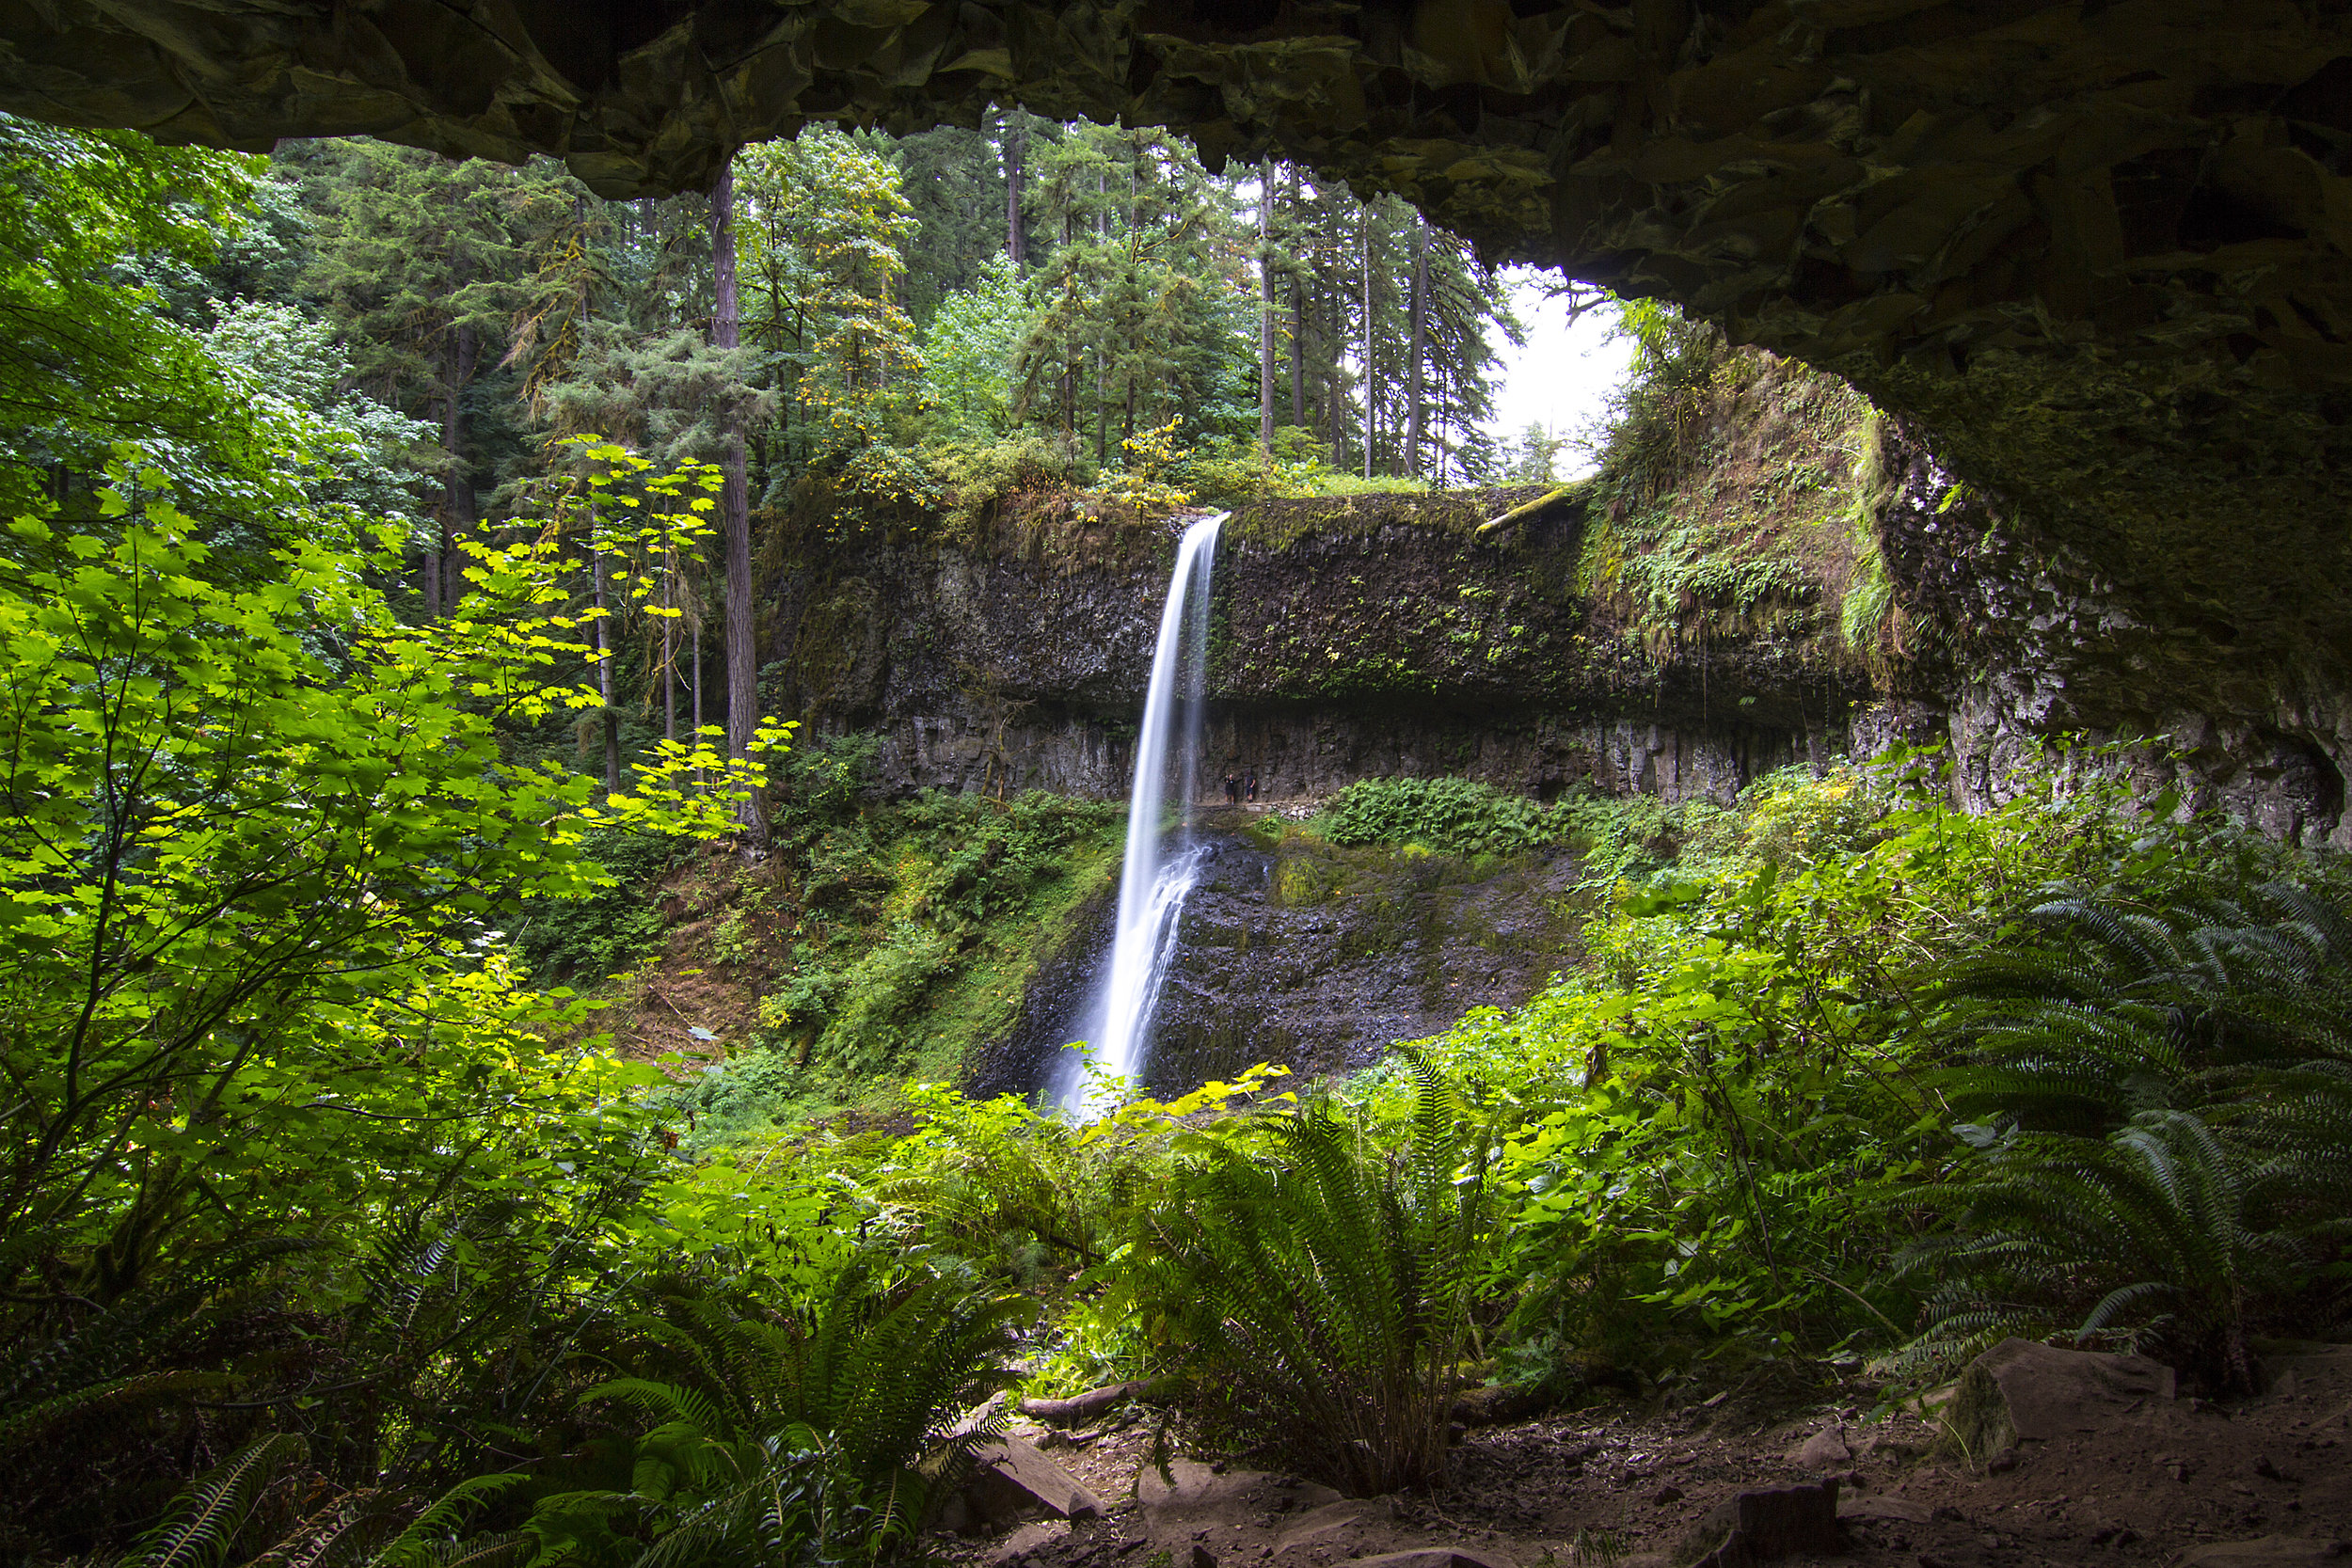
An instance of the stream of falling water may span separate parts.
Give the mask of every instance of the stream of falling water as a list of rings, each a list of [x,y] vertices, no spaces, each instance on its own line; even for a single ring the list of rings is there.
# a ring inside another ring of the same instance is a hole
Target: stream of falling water
[[[1083,1038],[1094,1044],[1096,1060],[1108,1079],[1089,1085],[1082,1059],[1071,1052],[1057,1090],[1060,1102],[1081,1114],[1090,1113],[1120,1081],[1138,1080],[1147,1062],[1150,1022],[1164,981],[1182,908],[1198,877],[1203,850],[1190,839],[1189,809],[1195,795],[1205,674],[1206,634],[1216,540],[1226,513],[1192,523],[1180,542],[1160,623],[1136,751],[1113,943],[1084,1020]],[[1181,805],[1180,822],[1172,834],[1162,831],[1172,751]]]

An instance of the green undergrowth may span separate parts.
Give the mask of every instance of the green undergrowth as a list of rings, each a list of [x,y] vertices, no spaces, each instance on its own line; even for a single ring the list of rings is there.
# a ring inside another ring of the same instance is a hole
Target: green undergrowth
[[[1120,807],[1031,791],[1006,799],[932,792],[891,802],[873,797],[874,736],[851,735],[808,741],[777,770],[768,857],[755,863],[678,861],[628,840],[611,846],[604,859],[621,882],[588,901],[537,911],[517,938],[535,969],[549,981],[618,974],[612,989],[624,994],[667,976],[691,977],[742,1000],[748,1026],[713,1043],[726,1047],[725,1060],[698,1068],[674,1099],[691,1145],[707,1148],[848,1108],[888,1109],[904,1077],[958,1077],[967,1050],[1011,1026],[1027,979],[1065,936],[1074,913],[1105,887],[1118,857]]]
[[[1765,775],[1746,785],[1729,808],[1699,797],[1673,802],[1657,796],[1614,797],[1580,789],[1549,805],[1493,786],[1458,778],[1362,780],[1334,795],[1312,819],[1295,828],[1338,846],[1386,845],[1408,854],[1440,853],[1489,858],[1566,847],[1579,855],[1581,888],[1594,895],[1655,899],[1689,896],[1689,889],[1730,873],[1758,853],[1803,857],[1829,844],[1866,838],[1883,808],[1878,799],[1848,770],[1820,778],[1802,765]]]
[[[1360,482],[1338,475],[1322,489],[1253,498],[1237,503],[1223,533],[1228,546],[1249,544],[1276,552],[1316,535],[1368,536],[1392,527],[1433,529],[1467,539],[1496,514],[1546,493],[1542,486],[1516,486],[1432,493],[1423,486],[1391,481]]]
[[[1952,812],[1936,758],[1898,756],[1865,768],[1769,776],[1728,809],[1570,802],[1550,812],[1618,873],[1585,931],[1594,961],[1519,1009],[1485,1009],[1348,1082],[1284,1096],[1279,1076],[1211,1087],[1180,1121],[1150,1104],[1092,1127],[930,1088],[915,1137],[799,1135],[754,1155],[895,1196],[926,1213],[926,1234],[1040,1293],[1056,1314],[1029,1390],[1057,1395],[1120,1378],[1151,1378],[1239,1450],[1313,1470],[1346,1487],[1390,1484],[1425,1461],[1402,1450],[1361,1476],[1362,1445],[1320,1459],[1297,1432],[1417,1427],[1427,1395],[1405,1282],[1439,1244],[1461,1291],[1445,1299],[1483,1350],[1453,1364],[1457,1374],[1572,1402],[1666,1381],[1708,1383],[1860,1353],[1892,1389],[1947,1375],[1961,1358],[2008,1332],[2162,1354],[2208,1388],[2242,1386],[2248,1336],[2338,1326],[2348,1307],[2344,1231],[2352,1212],[2352,1052],[2339,1006],[2352,977],[2351,876],[2221,821],[2151,819],[2099,757],[2021,784],[2020,799],[1987,817]],[[2218,1043],[2175,1069],[2161,1104],[2113,1071],[2104,1109],[2050,1121],[2084,1072],[2031,1040],[2095,1020],[2146,987],[2168,987]],[[1386,1212],[1403,1227],[1333,1241],[1334,1214]],[[2199,1171],[2204,1199],[2165,1198],[2159,1170]],[[2088,930],[2114,955],[2097,974],[2068,963]],[[1436,1159],[1448,1173],[1443,1208],[1415,1168]],[[1268,842],[1320,831],[1296,823],[1258,832]],[[2294,1150],[2292,1187],[2263,1160]],[[1281,1393],[1232,1402],[1236,1382]]]
[[[1458,778],[1360,780],[1330,798],[1315,819],[1315,826],[1331,843],[1342,845],[1387,843],[1456,853],[1514,854],[1559,844],[1571,835],[1570,820],[1530,799]]]
[[[766,1528],[812,1560],[878,1562],[910,1550],[936,1490],[977,1434],[956,1418],[989,1387],[1054,1396],[1134,1378],[1196,1448],[1367,1495],[1446,1481],[1451,1402],[1482,1382],[1558,1405],[1756,1383],[1801,1389],[1832,1359],[1865,1358],[1889,1406],[2005,1334],[2158,1354],[2213,1393],[2254,1386],[2258,1337],[2341,1333],[2352,1309],[2352,873],[2218,820],[2133,805],[2111,754],[2052,766],[1983,817],[1952,811],[1939,758],[1900,754],[1826,774],[1780,773],[1706,814],[1621,807],[1613,832],[1660,863],[1644,877],[1629,860],[1588,926],[1596,961],[1515,1010],[1483,1009],[1343,1083],[1300,1085],[1274,1063],[1164,1103],[1112,1086],[1091,1120],[914,1082],[888,1127],[834,1118],[682,1141],[675,1095],[581,1104],[544,1134],[569,1177],[578,1132],[595,1127],[602,1180],[419,1196],[355,1270],[331,1252],[238,1262],[238,1291],[91,1311],[23,1388],[0,1390],[0,1458],[86,1441],[91,1414],[218,1366],[218,1346],[269,1335],[274,1290],[337,1325],[329,1353],[245,1373],[208,1471],[170,1508],[144,1495],[141,1518],[232,1517],[241,1559],[308,1527],[269,1487],[305,1475],[377,1530],[361,1561],[442,1560],[498,1548],[621,1567],[652,1544],[731,1530],[747,1496],[776,1503]],[[879,866],[831,831],[854,822],[900,857],[942,850],[947,807],[859,803],[852,748],[806,752],[840,774],[841,792],[789,852],[803,895],[822,867]],[[389,1405],[393,1470],[354,1466],[316,1411],[276,1391],[357,1377]],[[976,895],[937,863],[855,895],[919,921]],[[960,849],[1017,862],[1015,836],[963,832]],[[1602,849],[1599,804],[1555,806]],[[400,1359],[421,1335],[438,1347],[430,1367]],[[1253,827],[1262,843],[1314,830]]]

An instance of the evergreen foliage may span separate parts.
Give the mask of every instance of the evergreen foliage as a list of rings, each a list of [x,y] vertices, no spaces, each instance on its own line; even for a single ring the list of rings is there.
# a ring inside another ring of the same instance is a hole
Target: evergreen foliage
[[[2305,1292],[2310,1270],[2352,1232],[2352,955],[2344,911],[2291,886],[2273,884],[2201,908],[2153,909],[2112,898],[2069,898],[2032,910],[2016,939],[1952,967],[1943,984],[1958,1062],[1933,1079],[1969,1140],[1986,1148],[1983,1170],[1908,1199],[1951,1212],[1957,1225],[1911,1249],[1900,1269],[1940,1279],[1930,1298],[1930,1345],[1969,1347],[2009,1332],[2122,1334],[2197,1367],[2221,1387],[2252,1387],[2249,1332]]]
[[[1486,1222],[1484,1149],[1466,1146],[1463,1112],[1432,1069],[1419,1066],[1409,1136],[1401,1148],[1383,1148],[1336,1107],[1316,1104],[1269,1120],[1263,1142],[1229,1137],[1180,1144],[1173,1181],[1139,1223],[1140,1244],[1124,1259],[1120,1291],[1175,1339],[1194,1406],[1237,1441],[1356,1497],[1438,1483],[1445,1473],[1454,1370],[1470,1339],[1476,1260]]]
[[[0,466],[0,511],[12,517],[40,502],[86,502],[119,441],[139,441],[180,456],[184,477],[229,484],[247,501],[275,493],[271,464],[281,447],[259,436],[230,385],[221,384],[196,331],[155,306],[156,293],[138,274],[142,263],[198,269],[216,260],[223,229],[234,227],[258,176],[255,160],[214,152],[161,149],[132,133],[74,133],[0,115],[0,301],[8,327],[0,337],[0,423],[8,460]]]
[[[1979,817],[1954,813],[1943,760],[1915,752],[1758,779],[1734,803],[1525,800],[1457,780],[1361,782],[1323,815],[1330,838],[1473,855],[1573,849],[1591,962],[1515,1010],[1487,1009],[1300,1104],[1269,1064],[1164,1104],[1123,1088],[1092,1122],[947,1087],[966,1043],[1008,1030],[1042,941],[1107,879],[1118,810],[1033,794],[882,799],[872,736],[809,745],[767,781],[703,721],[703,643],[752,651],[751,496],[769,560],[881,530],[972,531],[1008,492],[1080,484],[1145,515],[1181,498],[1478,479],[1507,459],[1481,435],[1502,295],[1460,241],[1276,164],[1214,177],[1177,138],[1007,114],[987,128],[902,140],[822,130],[742,153],[719,198],[606,204],[564,176],[351,142],[288,145],[269,164],[0,121],[0,1075],[9,1104],[0,1156],[0,1551],[13,1560],[443,1565],[876,1562],[909,1556],[1022,1354],[1041,1392],[1135,1377],[1211,1441],[1367,1493],[1442,1480],[1450,1402],[1469,1377],[1578,1400],[1597,1386],[1866,1350],[1890,1378],[1924,1378],[2010,1331],[2147,1349],[2217,1392],[2252,1387],[2256,1335],[2342,1324],[2352,1211],[2352,892],[2344,868],[2123,789],[2124,756],[2078,751]],[[1664,639],[1808,617],[1783,547],[1696,512],[1677,483],[1740,397],[1859,438],[1820,489],[1849,645],[1878,657],[1902,637],[1866,525],[1882,478],[1860,401],[1635,305],[1640,367],[1588,504],[1590,580]],[[621,1058],[593,1026],[667,922],[655,893],[694,909],[713,967],[760,997],[756,1038],[723,1064]],[[677,839],[734,835],[760,781],[771,852],[738,863],[673,853]],[[808,1118],[908,1069],[903,1122]],[[742,546],[716,571],[700,555],[721,464]],[[741,686],[706,716],[768,744]],[[741,261],[741,344],[726,342],[719,275]]]

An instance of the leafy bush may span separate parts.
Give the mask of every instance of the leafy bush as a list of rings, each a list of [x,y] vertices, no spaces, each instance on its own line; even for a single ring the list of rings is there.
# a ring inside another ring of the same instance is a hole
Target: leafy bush
[[[1432,849],[1463,854],[1516,854],[1565,841],[1569,824],[1535,801],[1465,779],[1360,779],[1327,801],[1318,825],[1325,837],[1341,846],[1374,843],[1418,844]]]
[[[854,1256],[810,1296],[783,1307],[795,1292],[776,1280],[739,1275],[725,1291],[672,1291],[622,1320],[622,1332],[586,1349],[578,1343],[603,1317],[572,1325],[567,1343],[549,1347],[559,1361],[624,1372],[581,1389],[575,1402],[598,1434],[531,1467],[473,1475],[421,1511],[372,1560],[385,1567],[493,1560],[522,1568],[626,1568],[684,1563],[825,1565],[884,1560],[914,1539],[935,1484],[955,1482],[989,1427],[957,1428],[961,1413],[1009,1382],[1009,1328],[1029,1314],[1029,1303],[933,1271],[876,1271],[871,1259]],[[160,1568],[226,1556],[250,1525],[254,1501],[280,1467],[308,1455],[301,1438],[281,1434],[254,1441],[183,1494],[147,1542],[142,1562]],[[328,1533],[347,1550],[391,1534],[401,1512],[365,1505],[372,1492]],[[278,1554],[306,1541],[317,1521],[302,1521],[275,1538]]]
[[[2253,1323],[2308,1294],[2313,1264],[2328,1260],[2352,1228],[2352,929],[2344,909],[2302,890],[2274,883],[2243,899],[2169,910],[2110,898],[2060,899],[2030,911],[2015,938],[1945,970],[1943,1032],[1960,1060],[1932,1079],[1980,1154],[1948,1181],[1906,1199],[1953,1215],[1954,1227],[1909,1249],[1899,1272],[1938,1279],[1914,1354],[1955,1354],[2010,1332],[2122,1335],[2163,1351],[2229,1390],[2252,1386],[2247,1339]]]
[[[2343,872],[2219,821],[2151,819],[2095,753],[2026,781],[2008,807],[1973,818],[1951,810],[1933,759],[1893,753],[1864,775],[1788,771],[1756,782],[1732,812],[1597,802],[1563,811],[1661,867],[1622,890],[1587,933],[1596,965],[1510,1013],[1483,1009],[1419,1049],[1445,1073],[1524,1117],[1505,1138],[1493,1173],[1504,1212],[1485,1285],[1508,1310],[1496,1348],[1504,1375],[1541,1382],[1594,1362],[1654,1370],[1697,1355],[1810,1354],[1840,1343],[1914,1344],[1908,1366],[1939,1366],[1994,1331],[2052,1332],[2090,1321],[2230,1381],[2233,1336],[2335,1310],[2310,1282],[2342,1254],[2352,1149],[2344,1038]],[[1394,1127],[1402,1085],[1391,1072],[1368,1074],[1350,1091]]]
[[[997,501],[1023,492],[1061,489],[1079,478],[1078,456],[1070,445],[1048,435],[1025,434],[985,444],[946,442],[925,445],[920,453],[939,489],[946,495],[942,530],[951,539],[969,541],[976,536],[982,515]]]
[[[1939,1278],[1925,1305],[1928,1330],[1907,1349],[1909,1359],[1949,1362],[2010,1335],[2039,1338],[2071,1328],[2077,1340],[2097,1335],[2168,1355],[2225,1393],[2252,1393],[2258,1386],[2248,1340],[2257,1316],[2306,1289],[2311,1269],[2338,1250],[2313,1242],[2344,1235],[2352,1196],[2339,1162],[2249,1158],[2192,1114],[2145,1111],[2106,1139],[2047,1134],[2001,1139],[1954,1182],[1904,1196],[1909,1202],[1953,1211],[1958,1224],[1917,1243],[1896,1260],[1896,1276],[1922,1274]]]

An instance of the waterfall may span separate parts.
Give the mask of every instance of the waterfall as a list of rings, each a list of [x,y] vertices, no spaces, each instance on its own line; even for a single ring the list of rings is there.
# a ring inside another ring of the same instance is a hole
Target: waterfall
[[[1083,1038],[1094,1044],[1098,1064],[1120,1080],[1139,1078],[1147,1060],[1149,1023],[1164,980],[1182,908],[1198,877],[1202,852],[1191,840],[1187,815],[1197,788],[1210,589],[1217,532],[1228,513],[1192,523],[1181,538],[1161,618],[1136,752],[1113,944],[1084,1022]],[[1073,1110],[1088,1110],[1089,1091],[1081,1060],[1072,1053],[1057,1096]],[[1172,746],[1184,816],[1172,835],[1162,833]]]

